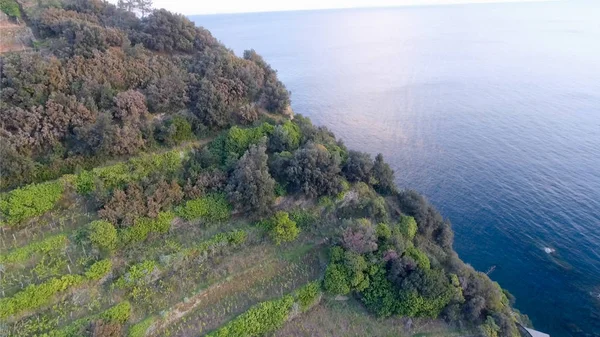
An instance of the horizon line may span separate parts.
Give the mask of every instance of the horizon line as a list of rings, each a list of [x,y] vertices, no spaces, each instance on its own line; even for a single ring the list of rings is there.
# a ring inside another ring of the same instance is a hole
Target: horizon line
[[[447,3],[404,4],[389,6],[365,6],[343,7],[317,8],[295,9],[284,9],[262,10],[238,12],[215,12],[205,13],[187,14],[179,13],[185,16],[204,16],[227,15],[260,14],[263,13],[274,13],[297,12],[320,11],[342,10],[363,9],[390,9],[414,7],[436,7],[449,6],[472,5],[510,4],[521,3],[532,3],[555,2],[562,2],[565,0],[483,0],[465,0],[461,2]]]

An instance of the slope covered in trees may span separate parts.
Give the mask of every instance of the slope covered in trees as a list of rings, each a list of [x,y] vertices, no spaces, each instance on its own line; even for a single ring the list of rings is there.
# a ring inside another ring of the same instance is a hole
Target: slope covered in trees
[[[326,128],[314,126],[306,117],[291,115],[289,94],[270,66],[252,49],[239,58],[203,29],[181,16],[157,9],[140,17],[102,1],[78,0],[35,6],[22,1],[23,14],[38,36],[36,51],[2,55],[1,175],[4,193],[0,195],[0,309],[2,328],[11,336],[154,336],[169,335],[256,336],[276,331],[292,318],[298,323],[321,301],[349,295],[375,317],[409,317],[437,322],[466,336],[519,336],[515,323],[523,318],[511,308],[511,296],[485,275],[464,264],[452,249],[453,235],[450,224],[419,193],[398,189],[394,184],[394,172],[382,157],[349,150]]]

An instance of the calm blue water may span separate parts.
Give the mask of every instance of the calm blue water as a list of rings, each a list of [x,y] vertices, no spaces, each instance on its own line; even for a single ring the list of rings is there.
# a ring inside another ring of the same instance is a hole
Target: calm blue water
[[[517,296],[517,307],[531,317],[537,329],[559,336],[600,336],[600,287],[600,5],[592,2],[565,1],[558,3],[507,4],[320,11],[203,16],[192,17],[238,54],[252,47],[279,71],[279,76],[292,92],[294,110],[333,130],[349,147],[373,153],[381,152],[395,169],[399,185],[420,190],[452,221],[456,233],[455,248],[463,259],[483,272],[496,265],[491,277]],[[555,254],[544,253],[544,246],[557,250]]]

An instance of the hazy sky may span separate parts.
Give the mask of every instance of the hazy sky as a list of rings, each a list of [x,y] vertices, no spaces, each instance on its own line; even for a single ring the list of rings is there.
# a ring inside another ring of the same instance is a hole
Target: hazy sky
[[[197,0],[154,0],[154,8],[163,8],[186,15],[199,14],[232,13],[295,10],[339,8],[370,7],[382,7],[416,5],[450,4],[465,3],[482,3],[505,2],[523,2],[526,0],[211,0],[207,1]],[[531,1],[545,1],[543,0],[528,0]],[[117,0],[109,0],[113,3]]]

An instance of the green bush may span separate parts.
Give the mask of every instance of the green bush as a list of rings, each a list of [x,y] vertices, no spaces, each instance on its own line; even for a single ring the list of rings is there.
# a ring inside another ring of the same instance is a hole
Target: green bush
[[[122,324],[128,321],[130,317],[131,311],[131,305],[128,301],[124,301],[100,314],[99,318],[106,320],[110,322],[114,322]]]
[[[166,233],[170,228],[172,222],[175,217],[174,213],[170,211],[165,212],[160,212],[156,218],[140,218],[135,220],[133,226],[123,229],[119,234],[122,244],[137,242],[145,241],[150,233]]]
[[[0,254],[0,264],[7,264],[18,263],[26,261],[32,257],[35,254],[45,255],[54,250],[63,249],[67,246],[68,242],[66,235],[60,234],[61,235],[52,236],[36,242],[31,243],[25,246],[14,249],[5,254]]]
[[[95,188],[95,174],[91,171],[82,171],[76,176],[75,181],[75,187],[77,192],[82,195],[86,195],[91,193]]]
[[[384,223],[380,223],[377,225],[376,232],[376,233],[379,239],[384,240],[391,238],[392,234],[390,227],[386,224]]]
[[[150,154],[143,154],[137,157],[132,158],[127,161],[108,166],[95,168],[90,171],[83,171],[78,174],[75,180],[75,185],[79,193],[86,194],[93,190],[96,180],[100,181],[105,188],[112,189],[117,187],[121,187],[130,182],[134,181],[138,181],[155,173],[160,173],[164,175],[170,175],[180,171],[183,166],[183,160],[186,154],[179,149],[175,149],[167,152]]]
[[[319,297],[321,292],[320,289],[320,281],[311,282],[297,290],[295,296],[302,312],[304,312],[311,308]]]
[[[131,306],[129,302],[125,301],[112,307],[101,313],[79,319],[60,329],[51,331],[46,334],[42,334],[41,337],[79,337],[85,335],[84,330],[89,326],[91,322],[97,319],[102,319],[109,322],[122,324],[128,320],[131,312]]]
[[[406,216],[402,215],[400,220],[399,227],[401,234],[407,238],[409,240],[413,240],[417,232],[417,224],[414,218],[410,216]]]
[[[147,278],[158,266],[156,262],[152,260],[147,260],[140,263],[131,266],[126,274],[119,278],[114,284],[118,288],[125,288],[134,286],[140,284],[145,283]]]
[[[21,13],[18,4],[13,0],[0,0],[0,11],[4,12],[7,15],[12,18],[19,18],[21,17]]]
[[[213,337],[224,337],[229,336],[234,337],[244,337],[259,336],[277,330],[287,319],[294,304],[294,297],[287,295],[279,299],[264,302],[254,306],[247,311],[235,318],[224,326],[206,336]]]
[[[33,217],[42,215],[48,211],[52,210],[63,194],[64,188],[63,184],[59,180],[45,183],[28,185],[24,187],[13,190],[5,194],[0,197],[0,210],[3,220],[10,225],[14,225],[22,221]]]
[[[313,211],[306,209],[297,208],[289,212],[289,216],[291,220],[295,221],[299,228],[307,228],[313,226],[317,223],[319,219]]]
[[[251,145],[256,144],[264,137],[272,133],[274,129],[274,126],[268,123],[263,123],[262,125],[252,128],[241,128],[237,126],[234,126],[228,130],[225,137],[224,148],[225,153],[235,153],[239,158]]]
[[[335,294],[343,295],[348,294],[351,290],[350,281],[347,272],[346,268],[342,265],[337,263],[330,263],[327,267],[324,280],[324,285],[325,289],[328,293]]]
[[[155,319],[153,316],[151,316],[132,326],[130,328],[128,332],[128,337],[142,337],[146,336],[146,333],[149,327],[154,323]]]
[[[300,231],[293,220],[289,219],[289,213],[280,211],[276,213],[270,221],[270,226],[269,233],[271,237],[275,242],[278,245],[284,242],[289,242],[295,240],[299,234]]]
[[[85,273],[85,277],[90,280],[96,281],[101,279],[111,271],[112,267],[112,263],[110,259],[106,259],[95,262]]]
[[[405,252],[405,254],[411,257],[416,261],[418,266],[425,270],[429,270],[431,268],[429,259],[425,253],[418,249],[414,247],[408,247]]]
[[[90,223],[89,234],[88,236],[93,245],[103,250],[109,251],[113,251],[116,247],[118,238],[117,231],[113,225],[109,222],[104,220],[97,220]]]
[[[6,318],[10,316],[18,314],[24,311],[38,308],[49,303],[53,296],[60,292],[64,291],[72,286],[82,283],[85,279],[80,275],[65,275],[59,278],[53,278],[39,285],[31,284],[23,290],[10,297],[0,299],[0,318]]]
[[[231,212],[231,206],[223,194],[208,194],[210,195],[189,201],[183,206],[181,206],[176,209],[176,214],[181,217],[187,220],[192,220],[200,218],[207,222],[221,222],[229,219]]]

